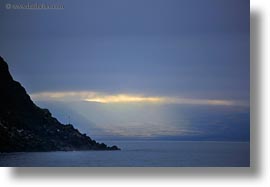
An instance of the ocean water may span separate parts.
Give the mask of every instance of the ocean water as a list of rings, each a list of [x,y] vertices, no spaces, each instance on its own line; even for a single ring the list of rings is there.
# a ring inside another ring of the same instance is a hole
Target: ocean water
[[[83,151],[61,152],[42,152],[20,153],[0,153],[0,166],[15,167],[54,167],[66,167],[70,166],[87,167],[205,167],[249,167],[250,163],[250,145],[246,142],[222,142],[176,141],[117,141],[113,142],[104,142],[110,145],[117,145],[123,150],[119,151]]]

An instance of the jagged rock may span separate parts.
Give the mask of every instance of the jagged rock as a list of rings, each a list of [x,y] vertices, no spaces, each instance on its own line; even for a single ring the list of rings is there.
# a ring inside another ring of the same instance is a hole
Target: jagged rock
[[[61,124],[56,118],[54,118],[48,109],[42,109],[35,105],[26,91],[19,82],[14,81],[9,71],[8,66],[2,57],[0,57],[0,152],[42,151],[62,151],[85,150],[118,150],[120,149],[116,146],[109,147],[103,143],[98,143],[90,138],[86,134],[82,134],[70,124],[66,125]]]

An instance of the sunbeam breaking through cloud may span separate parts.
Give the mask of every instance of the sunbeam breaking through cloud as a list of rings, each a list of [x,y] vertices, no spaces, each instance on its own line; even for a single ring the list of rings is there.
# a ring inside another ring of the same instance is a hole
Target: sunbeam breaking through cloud
[[[179,97],[157,96],[148,96],[132,94],[108,94],[99,92],[85,91],[77,92],[43,92],[30,94],[33,100],[43,100],[72,101],[80,101],[93,102],[105,104],[110,103],[151,103],[170,104],[174,104],[197,105],[211,105],[232,106],[248,106],[248,104],[243,101],[234,100],[212,99],[207,99],[187,98]]]

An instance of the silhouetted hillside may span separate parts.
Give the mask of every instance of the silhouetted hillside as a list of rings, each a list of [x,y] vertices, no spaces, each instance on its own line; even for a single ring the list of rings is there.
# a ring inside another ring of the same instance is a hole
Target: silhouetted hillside
[[[0,152],[10,152],[33,151],[60,151],[83,150],[119,150],[117,146],[109,147],[102,143],[98,143],[87,136],[81,133],[71,125],[62,125],[57,119],[53,117],[48,109],[42,109],[35,105],[25,90],[19,82],[14,81],[8,69],[8,65],[1,56],[0,58]]]

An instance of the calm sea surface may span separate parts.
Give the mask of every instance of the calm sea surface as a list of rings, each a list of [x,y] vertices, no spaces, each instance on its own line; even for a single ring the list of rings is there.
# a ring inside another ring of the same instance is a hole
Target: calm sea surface
[[[23,153],[0,153],[0,166],[12,166],[16,167],[25,166],[57,166],[55,167],[67,166],[92,167],[90,166],[101,167],[115,167],[119,166],[142,167],[142,166],[149,167],[161,167],[166,166],[170,167],[193,166],[208,166],[249,167],[250,161],[250,147],[249,143],[243,142],[200,142],[170,141],[117,141],[113,142],[104,142],[110,145],[117,145],[123,150],[119,151],[85,151],[63,152],[45,152]]]

